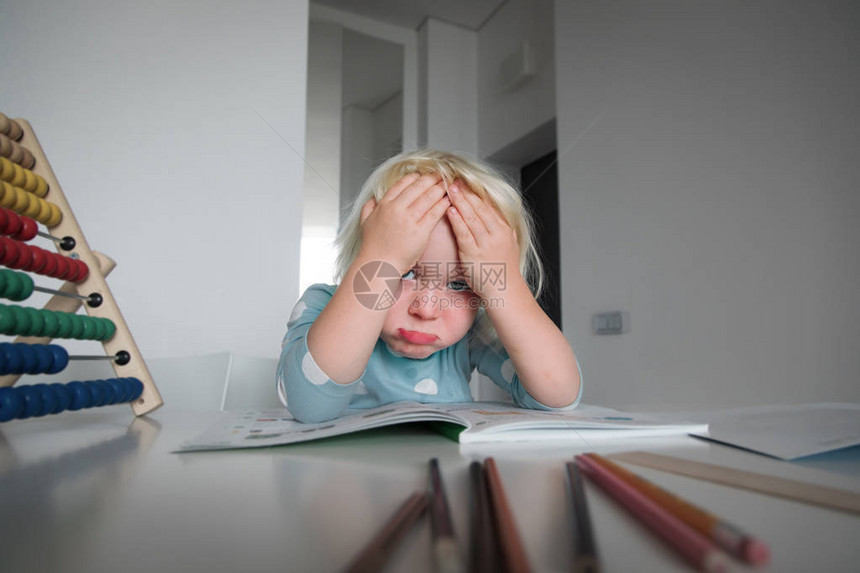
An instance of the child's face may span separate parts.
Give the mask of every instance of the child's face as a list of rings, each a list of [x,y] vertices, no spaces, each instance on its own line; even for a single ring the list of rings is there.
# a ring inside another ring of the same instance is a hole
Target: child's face
[[[432,231],[426,249],[413,270],[404,277],[400,298],[389,310],[380,336],[395,353],[411,358],[425,358],[437,351],[452,345],[464,337],[474,322],[481,301],[468,287],[462,274],[458,270],[459,260],[457,243],[449,222],[443,218]]]

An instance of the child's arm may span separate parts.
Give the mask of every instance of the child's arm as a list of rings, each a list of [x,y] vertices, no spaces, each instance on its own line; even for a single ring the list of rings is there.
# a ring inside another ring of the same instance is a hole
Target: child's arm
[[[562,407],[570,405],[578,397],[580,386],[579,371],[574,353],[565,337],[538,305],[519,270],[519,250],[516,233],[489,201],[483,200],[459,183],[449,189],[452,206],[447,212],[457,240],[461,262],[474,273],[467,279],[473,291],[487,301],[487,314],[512,362],[519,378],[528,393],[541,404],[550,407]],[[485,280],[480,273],[481,265],[503,265],[504,280]]]
[[[401,275],[411,269],[426,247],[431,231],[442,217],[450,204],[440,177],[435,174],[420,176],[411,173],[395,183],[378,203],[372,200],[365,204],[361,212],[362,228],[362,244],[358,255],[349,268],[331,299],[309,330],[307,339],[308,349],[315,362],[330,379],[339,384],[347,384],[359,378],[364,371],[381,332],[387,312],[368,308],[354,295],[353,282],[363,265],[381,261],[394,266]],[[385,287],[381,279],[371,285],[372,292],[381,293]]]

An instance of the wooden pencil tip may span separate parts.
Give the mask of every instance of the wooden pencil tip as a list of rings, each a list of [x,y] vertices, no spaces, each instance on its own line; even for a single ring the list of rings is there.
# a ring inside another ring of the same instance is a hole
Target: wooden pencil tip
[[[753,539],[745,541],[741,550],[743,558],[748,562],[754,565],[759,566],[767,564],[770,558],[770,554],[768,546],[759,540]]]

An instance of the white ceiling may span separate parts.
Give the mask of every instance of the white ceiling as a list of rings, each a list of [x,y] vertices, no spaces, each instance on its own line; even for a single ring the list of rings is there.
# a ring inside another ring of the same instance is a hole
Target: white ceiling
[[[479,28],[493,13],[499,7],[508,0],[312,0],[316,3],[384,22],[416,30],[425,19],[429,17],[474,30]]]

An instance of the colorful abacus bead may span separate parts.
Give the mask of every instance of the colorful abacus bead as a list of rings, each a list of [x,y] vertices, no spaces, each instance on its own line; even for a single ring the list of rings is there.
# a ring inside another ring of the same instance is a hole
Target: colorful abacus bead
[[[136,378],[113,378],[108,380],[76,381],[65,384],[57,383],[15,387],[0,387],[0,423],[17,418],[21,419],[56,414],[65,410],[75,410],[131,402],[140,398],[144,388],[142,382]]]
[[[68,353],[63,347],[56,345],[50,345],[15,343],[0,343],[0,375],[15,374],[54,374],[60,372],[68,365],[69,357]]]

